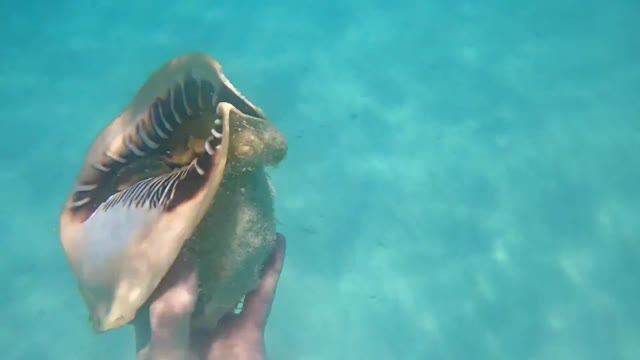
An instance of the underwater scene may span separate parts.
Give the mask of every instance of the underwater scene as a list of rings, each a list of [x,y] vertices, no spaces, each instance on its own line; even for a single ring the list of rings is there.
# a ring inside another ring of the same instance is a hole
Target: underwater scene
[[[0,142],[2,203],[0,213],[2,295],[0,341],[4,360],[186,359],[187,352],[199,359],[342,360],[503,360],[640,360],[640,240],[640,1],[483,1],[247,1],[5,1],[0,3]]]

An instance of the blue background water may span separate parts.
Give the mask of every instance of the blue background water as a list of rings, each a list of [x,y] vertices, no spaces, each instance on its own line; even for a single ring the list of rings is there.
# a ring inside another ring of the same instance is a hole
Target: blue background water
[[[133,339],[129,328],[94,337],[58,241],[58,216],[87,148],[96,134],[124,108],[149,74],[165,61],[189,51],[204,51],[218,58],[232,82],[267,113],[289,137],[288,160],[273,174],[278,191],[278,217],[289,244],[285,267],[268,330],[267,344],[271,359],[640,359],[639,255],[640,105],[640,4],[636,1],[294,1],[287,3],[243,1],[46,1],[0,2],[0,144],[2,198],[0,232],[4,244],[1,258],[0,341],[3,359],[133,359]]]

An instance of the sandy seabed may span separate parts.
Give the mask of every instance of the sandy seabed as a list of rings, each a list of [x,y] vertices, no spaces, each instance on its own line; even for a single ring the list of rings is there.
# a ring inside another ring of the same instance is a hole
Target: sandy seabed
[[[279,230],[288,237],[288,255],[266,337],[271,360],[365,359],[637,359],[640,355],[640,286],[637,277],[640,198],[640,49],[637,2],[491,2],[403,1],[300,1],[287,6],[245,1],[223,4],[212,2],[78,2],[5,5],[0,62],[0,107],[2,215],[0,226],[4,247],[0,260],[4,289],[0,302],[0,343],[5,359],[133,359],[133,337],[129,328],[94,337],[58,241],[58,216],[86,150],[96,134],[123,109],[148,75],[167,59],[191,51],[204,51],[218,58],[231,81],[274,120],[289,138],[289,157],[272,174],[278,193]]]

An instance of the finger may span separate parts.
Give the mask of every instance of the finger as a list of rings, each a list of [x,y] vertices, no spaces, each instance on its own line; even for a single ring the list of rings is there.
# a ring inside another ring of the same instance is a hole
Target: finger
[[[158,290],[149,307],[150,329],[150,353],[152,357],[162,355],[164,359],[184,359],[189,350],[189,336],[190,320],[197,298],[197,275],[194,260],[182,253],[158,286]]]
[[[261,279],[256,289],[249,293],[245,298],[243,309],[241,315],[242,321],[255,326],[262,331],[265,328],[266,322],[269,315],[275,294],[277,285],[283,266],[286,249],[286,241],[283,235],[278,233],[276,236],[276,247],[265,265]]]
[[[189,315],[193,312],[197,298],[198,286],[197,271],[194,258],[182,251],[158,285],[151,297],[150,309],[151,321],[151,326],[155,329],[169,327],[173,325],[172,318],[183,318]]]

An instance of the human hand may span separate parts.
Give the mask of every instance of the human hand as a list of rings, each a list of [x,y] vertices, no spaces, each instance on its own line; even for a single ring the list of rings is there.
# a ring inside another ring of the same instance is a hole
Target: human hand
[[[283,235],[277,234],[275,249],[265,266],[261,280],[257,288],[246,296],[240,313],[236,314],[232,311],[220,320],[213,332],[207,333],[191,333],[191,345],[198,359],[219,360],[266,360],[264,341],[264,333],[279,278],[283,265],[286,243]]]
[[[277,234],[275,248],[265,265],[261,279],[256,289],[246,295],[241,312],[237,314],[231,311],[221,319],[213,331],[190,331],[189,320],[197,298],[197,280],[194,267],[189,265],[189,259],[181,258],[167,276],[157,298],[151,304],[144,314],[134,321],[139,359],[170,360],[265,360],[264,332],[273,301],[279,277],[283,267],[286,245],[286,240],[282,234]]]

